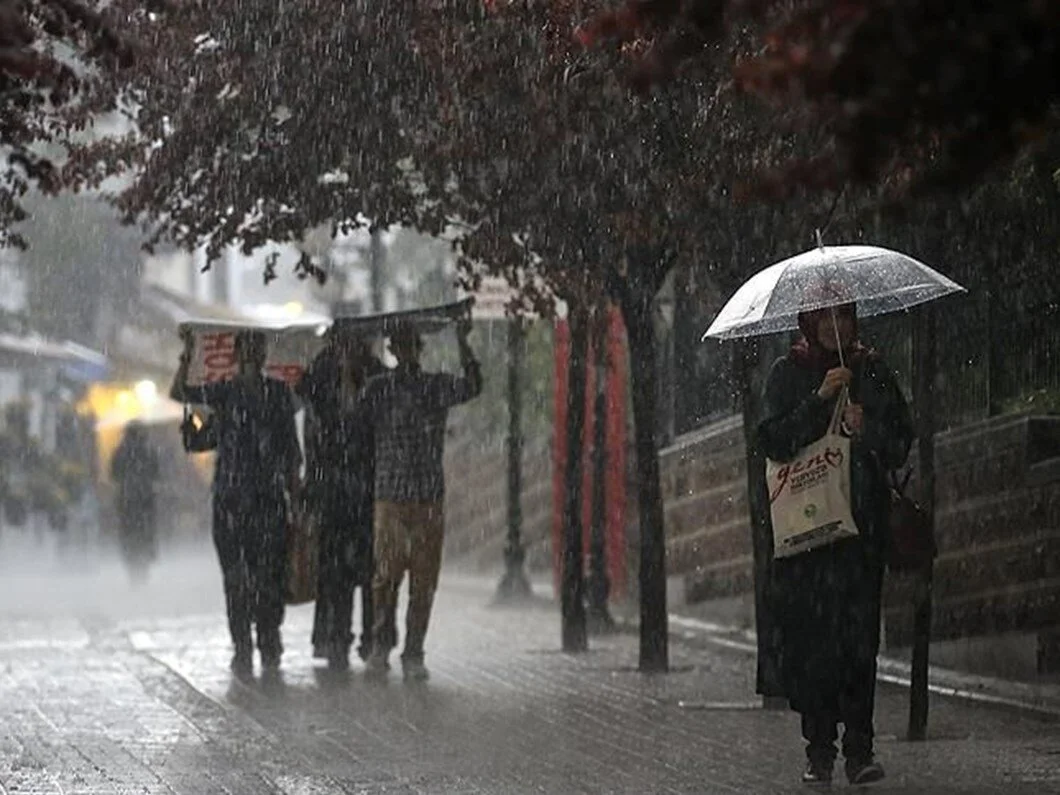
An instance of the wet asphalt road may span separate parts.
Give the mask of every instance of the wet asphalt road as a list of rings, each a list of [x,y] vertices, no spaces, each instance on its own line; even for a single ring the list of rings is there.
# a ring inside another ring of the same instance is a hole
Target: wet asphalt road
[[[592,652],[574,658],[558,653],[558,616],[547,606],[514,611],[488,608],[490,585],[451,576],[439,596],[428,646],[431,683],[407,687],[396,673],[384,684],[365,682],[358,663],[347,676],[333,676],[309,658],[310,607],[291,609],[285,630],[287,652],[280,681],[235,682],[227,672],[229,652],[215,563],[205,552],[180,556],[157,567],[147,585],[133,590],[117,564],[75,559],[74,570],[6,558],[0,572],[0,793],[156,793],[257,795],[267,793],[758,793],[800,792],[802,756],[795,715],[752,709],[753,660],[740,652],[673,647],[674,674],[648,678],[635,673],[636,640],[622,636],[594,642]],[[943,699],[934,700],[929,743],[901,742],[906,692],[888,688],[879,692],[879,754],[891,777],[873,791],[893,793],[1060,793],[1060,723]]]

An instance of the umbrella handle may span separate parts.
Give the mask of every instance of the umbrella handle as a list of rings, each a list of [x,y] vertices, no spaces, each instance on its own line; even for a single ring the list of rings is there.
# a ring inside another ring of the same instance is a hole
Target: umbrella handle
[[[835,307],[831,307],[830,310],[833,322],[833,330],[836,338],[837,348],[839,358],[841,367],[845,368],[846,366],[844,353],[841,338],[838,330],[837,315]]]

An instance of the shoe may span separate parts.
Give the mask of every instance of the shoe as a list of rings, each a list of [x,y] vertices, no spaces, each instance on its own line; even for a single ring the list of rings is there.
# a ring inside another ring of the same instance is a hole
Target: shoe
[[[810,762],[802,776],[802,783],[809,786],[827,786],[832,783],[833,775],[833,766],[830,764],[822,764]]]
[[[327,656],[327,662],[329,670],[336,672],[346,672],[349,668],[349,656],[348,651],[340,649],[331,649]]]
[[[845,767],[848,781],[852,785],[858,786],[870,784],[883,780],[885,777],[885,772],[882,766],[870,758],[868,761],[857,761],[847,760]]]
[[[374,652],[368,656],[366,663],[366,668],[365,672],[367,677],[375,679],[380,679],[385,678],[389,671],[390,667],[386,654],[378,652]]]
[[[402,663],[403,671],[405,681],[424,682],[429,679],[429,672],[422,660],[407,660]]]
[[[239,679],[247,679],[253,677],[253,659],[251,654],[246,652],[237,652],[232,658],[230,665],[231,672]]]

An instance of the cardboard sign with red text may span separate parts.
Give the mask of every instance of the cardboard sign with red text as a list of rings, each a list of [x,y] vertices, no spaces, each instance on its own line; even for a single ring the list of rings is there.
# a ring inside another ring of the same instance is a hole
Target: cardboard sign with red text
[[[243,327],[212,322],[193,322],[181,323],[181,330],[192,333],[195,341],[188,377],[188,385],[200,385],[229,379],[236,374],[235,336]],[[319,326],[298,325],[279,328],[254,328],[267,336],[267,358],[266,371],[270,376],[284,381],[292,387],[299,381],[301,376],[325,343]]]
[[[848,538],[860,535],[852,514],[850,487],[850,439],[839,431],[839,421],[846,401],[840,398],[828,431],[822,438],[801,450],[793,460],[788,462],[767,461],[766,475],[770,498],[775,558],[785,558]]]

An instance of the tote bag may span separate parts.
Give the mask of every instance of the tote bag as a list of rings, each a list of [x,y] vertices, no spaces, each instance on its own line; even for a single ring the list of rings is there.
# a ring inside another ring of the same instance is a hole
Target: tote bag
[[[822,438],[802,449],[792,461],[784,463],[768,460],[766,473],[770,497],[775,559],[786,558],[833,543],[841,539],[859,536],[859,532],[852,515],[850,488],[850,439],[841,433],[840,426],[843,411],[848,402],[845,389],[837,402],[828,430]]]

